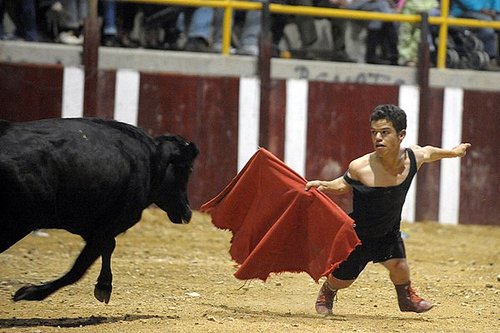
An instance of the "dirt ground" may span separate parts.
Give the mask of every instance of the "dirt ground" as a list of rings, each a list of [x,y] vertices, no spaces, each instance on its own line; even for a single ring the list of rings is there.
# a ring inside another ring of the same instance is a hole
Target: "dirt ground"
[[[24,284],[41,282],[56,278],[68,270],[83,244],[79,237],[57,230],[50,230],[48,239],[31,235],[0,255],[0,332],[218,332],[500,332],[500,228],[480,226],[447,226],[431,223],[404,224],[403,230],[409,235],[406,244],[414,285],[420,295],[434,302],[437,306],[426,314],[399,313],[394,289],[384,268],[380,265],[370,264],[351,288],[341,291],[335,304],[334,316],[324,317],[316,314],[313,306],[319,286],[305,273],[272,275],[265,283],[258,280],[244,282],[234,278],[235,265],[228,254],[231,232],[215,229],[207,215],[196,213],[189,225],[174,225],[167,221],[163,211],[149,209],[144,212],[142,221],[117,239],[117,246],[113,256],[114,290],[109,304],[101,304],[93,297],[93,288],[101,262],[95,263],[82,280],[61,290],[40,302],[12,302],[11,295]]]

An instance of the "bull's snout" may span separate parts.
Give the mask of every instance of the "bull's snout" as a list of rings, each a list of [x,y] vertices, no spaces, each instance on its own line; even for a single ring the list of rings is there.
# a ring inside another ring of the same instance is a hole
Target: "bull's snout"
[[[167,214],[172,222],[176,224],[185,224],[189,223],[192,217],[192,211],[189,205],[187,205],[181,210],[177,210],[173,212],[168,211]]]
[[[182,223],[185,224],[189,223],[192,217],[192,211],[189,205],[188,204],[186,212],[183,215],[182,219]]]

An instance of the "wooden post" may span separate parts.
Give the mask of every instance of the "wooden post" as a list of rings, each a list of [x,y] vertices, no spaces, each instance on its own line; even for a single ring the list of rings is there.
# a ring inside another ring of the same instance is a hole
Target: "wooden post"
[[[99,102],[98,101],[98,53],[100,42],[100,32],[102,21],[97,15],[98,9],[98,0],[89,0],[89,12],[84,22],[84,38],[82,63],[84,67],[84,76],[85,80],[84,85],[84,109],[83,114],[87,117],[95,117],[98,113]]]
[[[429,86],[430,59],[428,37],[429,30],[428,13],[421,13],[421,33],[417,74],[417,79],[420,93],[419,118],[419,127],[418,142],[422,145],[440,145],[440,141],[441,133],[434,130],[434,125],[437,120],[437,115],[432,114],[432,101],[431,90]],[[438,218],[439,182],[439,178],[436,179],[436,173],[439,177],[439,163],[435,163],[427,165],[419,173],[417,179],[416,207],[415,216],[415,221],[431,220],[436,221]]]
[[[270,102],[271,79],[270,76],[271,58],[272,48],[272,37],[270,29],[270,19],[269,2],[265,0],[262,4],[261,34],[259,40],[258,72],[260,80],[260,107],[259,130],[259,144],[261,147],[268,148],[269,144]]]
[[[429,30],[428,13],[423,12],[425,13],[421,13],[421,31],[419,47],[418,72],[418,83],[421,89],[421,93],[423,88],[428,91],[429,85],[430,56],[429,48],[429,44],[428,40]]]

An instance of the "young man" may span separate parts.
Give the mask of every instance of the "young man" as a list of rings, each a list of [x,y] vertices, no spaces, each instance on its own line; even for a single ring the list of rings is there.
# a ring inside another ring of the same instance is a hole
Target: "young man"
[[[352,161],[344,175],[331,181],[316,180],[307,182],[306,191],[313,187],[325,193],[342,194],[353,190],[353,212],[349,215],[353,218],[356,232],[362,242],[341,265],[329,275],[320,290],[315,306],[317,313],[326,315],[332,314],[333,300],[338,290],[349,287],[359,275],[368,262],[380,263],[389,270],[390,278],[396,289],[400,310],[421,313],[429,310],[433,307],[431,303],[417,296],[411,287],[409,268],[406,259],[405,248],[400,232],[401,214],[406,195],[412,180],[417,171],[423,164],[440,160],[444,158],[463,157],[471,144],[463,143],[450,150],[431,146],[422,147],[400,148],[406,133],[406,113],[395,105],[378,105],[370,115],[371,135],[374,151]]]

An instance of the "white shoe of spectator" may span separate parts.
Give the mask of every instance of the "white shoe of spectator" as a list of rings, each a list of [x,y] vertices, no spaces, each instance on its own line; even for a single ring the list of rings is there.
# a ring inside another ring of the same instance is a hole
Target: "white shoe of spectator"
[[[259,53],[259,47],[256,45],[243,45],[242,47],[237,50],[237,54],[242,55],[257,56]]]
[[[59,41],[64,44],[73,45],[82,45],[83,43],[83,37],[81,34],[79,37],[75,36],[73,32],[69,31],[67,32],[61,32],[58,37]]]
[[[222,52],[222,43],[220,42],[215,42],[212,47],[212,48],[215,52],[220,53]],[[232,47],[230,47],[229,54],[236,54],[236,49]]]

